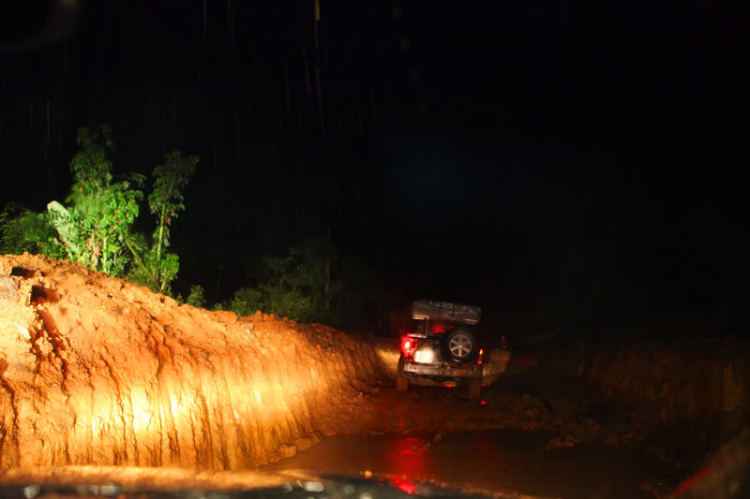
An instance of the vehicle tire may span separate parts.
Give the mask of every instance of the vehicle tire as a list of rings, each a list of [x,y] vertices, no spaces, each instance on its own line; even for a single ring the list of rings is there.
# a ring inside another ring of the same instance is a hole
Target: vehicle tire
[[[408,391],[409,387],[409,379],[403,376],[399,375],[397,378],[397,382],[396,387],[398,392],[404,392]]]
[[[482,379],[467,379],[467,395],[469,399],[477,399],[481,398],[482,383]]]
[[[477,341],[474,333],[467,327],[462,326],[455,329],[445,336],[442,344],[443,354],[444,358],[448,359],[452,362],[458,364],[462,364],[476,360],[479,350]]]

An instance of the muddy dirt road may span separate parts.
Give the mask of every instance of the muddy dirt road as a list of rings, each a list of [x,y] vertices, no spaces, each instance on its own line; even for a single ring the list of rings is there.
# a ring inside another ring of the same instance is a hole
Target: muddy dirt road
[[[370,472],[397,478],[404,491],[410,489],[413,481],[423,480],[511,495],[528,495],[534,497],[591,498],[641,498],[658,497],[671,491],[681,476],[672,462],[666,462],[635,437],[624,438],[629,428],[632,433],[632,416],[624,411],[597,411],[574,389],[569,387],[560,395],[560,387],[548,386],[533,395],[528,391],[532,378],[513,375],[485,388],[483,403],[464,399],[460,390],[435,387],[414,387],[410,393],[400,393],[388,388],[370,395],[366,403],[381,414],[380,425],[375,420],[371,426],[378,429],[365,434],[339,435],[326,438],[318,445],[289,458],[261,468],[274,471],[296,469],[356,476]]]
[[[536,495],[571,497],[644,497],[663,495],[692,473],[723,434],[711,439],[715,422],[727,437],[748,415],[746,347],[730,342],[707,351],[709,344],[611,346],[573,345],[543,357],[537,351],[505,358],[489,354],[484,365],[487,385],[481,401],[466,399],[459,388],[416,387],[406,394],[391,389],[399,355],[397,339],[345,333],[320,324],[298,324],[287,319],[259,313],[249,317],[194,308],[132,284],[69,264],[31,255],[0,257],[0,481],[22,471],[29,479],[78,476],[70,467],[83,466],[141,477],[144,469],[243,473],[268,464],[275,469],[300,468],[357,475],[367,470],[385,474]],[[693,456],[675,452],[674,442],[699,443]]]
[[[509,493],[545,497],[584,498],[654,498],[647,488],[659,484],[664,475],[672,471],[656,457],[647,455],[641,447],[632,445],[615,448],[598,444],[584,448],[547,451],[544,447],[551,434],[544,432],[524,432],[520,430],[478,430],[449,432],[437,438],[427,435],[416,436],[392,434],[378,435],[341,435],[326,439],[320,444],[293,457],[262,468],[272,470],[305,469],[321,474],[328,473],[357,476],[369,471],[377,475],[393,476],[404,481],[396,483],[404,490],[411,490],[413,480],[434,481],[460,487],[476,488],[497,493]]]

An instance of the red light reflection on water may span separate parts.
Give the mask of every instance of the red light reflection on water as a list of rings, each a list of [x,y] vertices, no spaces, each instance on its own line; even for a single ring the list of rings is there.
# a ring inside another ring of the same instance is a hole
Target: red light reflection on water
[[[388,450],[389,460],[392,463],[397,475],[404,479],[414,479],[422,477],[430,469],[432,460],[427,452],[431,444],[429,441],[414,437],[395,440],[389,443],[391,448]]]
[[[405,479],[397,478],[391,478],[390,482],[392,486],[410,495],[415,493],[415,486],[413,482],[409,480]]]

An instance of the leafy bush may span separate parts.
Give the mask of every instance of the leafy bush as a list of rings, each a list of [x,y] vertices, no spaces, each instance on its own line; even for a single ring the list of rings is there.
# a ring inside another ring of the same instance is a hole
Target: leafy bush
[[[47,248],[49,240],[54,240],[55,236],[54,228],[50,224],[46,214],[39,214],[11,203],[0,213],[0,254],[20,254],[26,251],[31,252],[43,252],[48,253],[41,248]],[[55,257],[65,257],[62,253]],[[48,251],[52,253],[51,246]]]
[[[260,284],[257,288],[248,287],[238,290],[230,301],[223,306],[242,316],[249,315],[258,310],[283,316],[302,322],[321,322],[330,321],[331,304],[333,296],[338,289],[337,283],[331,280],[330,273],[331,264],[335,257],[335,250],[326,239],[319,238],[306,240],[301,247],[291,247],[287,255],[279,257],[263,257],[262,268],[259,278]]]
[[[190,292],[186,300],[186,304],[199,308],[204,308],[206,305],[206,301],[204,297],[204,290],[202,286],[198,285],[194,285],[190,287]]]
[[[376,320],[377,301],[379,296],[379,277],[360,257],[347,257],[339,260],[335,248],[324,237],[305,240],[301,246],[289,248],[288,254],[280,257],[263,257],[258,287],[245,287],[237,291],[232,299],[223,306],[242,316],[250,315],[258,310],[287,317],[300,322],[322,322],[338,326],[364,328],[373,326]]]
[[[102,124],[94,133],[85,127],[78,130],[77,141],[80,149],[69,163],[74,177],[74,183],[66,200],[71,208],[66,208],[54,200],[48,204],[49,221],[60,236],[55,242],[63,246],[70,260],[115,276],[123,276],[131,258],[125,243],[139,212],[139,202],[143,197],[142,192],[131,187],[131,183],[138,187],[143,181],[143,176],[133,175],[127,180],[113,183],[112,164],[107,157],[108,151],[114,150],[110,127]]]
[[[225,308],[233,311],[239,316],[246,316],[254,314],[257,310],[268,311],[267,297],[259,289],[249,288],[242,288],[236,292],[231,300]]]
[[[140,177],[133,175],[130,179],[112,183],[111,162],[106,158],[107,151],[112,149],[109,127],[102,126],[94,132],[82,127],[78,132],[77,139],[80,149],[69,163],[75,181],[66,200],[68,208],[56,201],[49,202],[46,213],[35,213],[12,205],[7,207],[0,218],[1,246],[4,253],[18,253],[24,251],[40,252],[54,258],[67,258],[71,261],[117,276],[122,276],[131,259],[123,243],[139,211],[138,203],[142,197],[140,191],[131,188],[131,183],[140,181]]]
[[[52,200],[47,206],[47,213],[40,214],[13,207],[6,208],[0,217],[0,251],[11,253],[26,251],[37,251],[54,258],[67,258],[72,262],[119,277],[127,276],[136,281],[147,285],[154,291],[170,293],[169,286],[179,271],[179,260],[177,254],[168,252],[170,229],[173,220],[185,207],[182,192],[190,176],[194,174],[198,160],[197,156],[182,157],[178,150],[168,154],[164,165],[156,167],[153,172],[154,184],[148,202],[151,213],[156,216],[156,227],[150,245],[145,237],[132,231],[144,195],[139,189],[145,182],[145,176],[132,173],[119,182],[115,182],[108,153],[114,149],[110,127],[101,124],[94,132],[85,127],[78,129],[77,140],[79,150],[69,163],[74,182],[64,204]]]

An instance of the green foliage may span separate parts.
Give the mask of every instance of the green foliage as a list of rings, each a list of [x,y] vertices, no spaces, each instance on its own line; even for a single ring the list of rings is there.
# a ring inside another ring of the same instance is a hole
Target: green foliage
[[[111,172],[112,164],[107,157],[107,150],[114,150],[114,145],[111,139],[111,128],[103,123],[93,134],[88,127],[80,127],[77,134],[77,143],[80,149],[69,163],[70,169],[74,176],[74,184],[68,200],[76,204],[83,198],[84,204],[87,197],[111,186],[112,176]]]
[[[105,124],[93,132],[86,128],[79,129],[77,139],[79,150],[70,162],[74,183],[66,200],[67,207],[56,201],[49,202],[46,213],[40,214],[26,211],[11,219],[6,215],[3,233],[3,245],[14,251],[22,250],[37,251],[54,258],[63,258],[115,276],[122,276],[131,259],[124,244],[139,211],[138,203],[142,198],[141,192],[131,187],[131,182],[141,181],[137,176],[115,183],[111,171],[112,164],[107,157],[107,151],[112,150],[111,131]]]
[[[179,259],[176,254],[166,252],[170,245],[170,229],[173,219],[177,217],[180,211],[185,210],[183,191],[188,182],[190,176],[194,174],[199,160],[197,156],[191,156],[183,158],[180,151],[174,151],[166,155],[165,164],[156,167],[153,172],[154,184],[152,192],[148,198],[148,202],[151,214],[157,217],[156,228],[153,234],[153,243],[147,254],[143,257],[144,267],[142,273],[151,288],[163,292],[168,291],[170,283],[176,276],[179,270]]]
[[[262,258],[263,270],[260,277],[260,286],[253,288],[249,287],[238,290],[230,302],[225,306],[241,316],[250,315],[258,310],[283,316],[302,322],[319,322],[348,327],[368,327],[374,324],[376,304],[378,298],[379,278],[362,258],[349,257],[339,260],[335,248],[325,238],[313,238],[305,241],[301,247],[292,247],[285,256]]]
[[[195,171],[199,159],[195,156],[183,158],[178,150],[167,155],[165,164],[155,168],[153,189],[148,199],[149,210],[157,217],[156,226],[150,245],[141,234],[132,233],[132,229],[139,213],[139,204],[144,198],[140,189],[146,180],[143,175],[131,174],[125,179],[115,182],[108,153],[114,149],[110,128],[103,124],[93,131],[85,127],[79,129],[77,136],[79,150],[69,163],[74,183],[64,205],[56,200],[47,204],[47,213],[39,214],[13,207],[7,207],[0,216],[0,250],[9,253],[37,251],[54,258],[67,258],[71,261],[119,277],[126,275],[156,291],[169,293],[169,286],[179,271],[179,260],[177,254],[168,252],[171,222],[185,207],[182,192],[189,178]]]
[[[134,267],[130,277],[133,281],[145,284],[154,291],[169,294],[171,293],[170,284],[176,277],[179,271],[179,258],[177,254],[164,252],[159,254],[155,246],[150,247],[140,244],[133,244],[133,251],[138,263],[137,267]]]
[[[254,314],[257,310],[268,311],[267,297],[261,290],[254,288],[240,288],[234,295],[226,307],[228,309],[233,311],[239,316],[248,316]]]
[[[151,213],[157,216],[157,225],[153,235],[152,243],[148,245],[143,237],[132,233],[132,227],[139,213],[139,203],[143,198],[143,193],[130,185],[141,187],[145,181],[145,176],[134,174],[121,182],[113,182],[112,165],[106,154],[113,148],[110,128],[102,124],[94,134],[87,128],[80,128],[78,135],[79,151],[70,162],[75,182],[66,201],[73,206],[69,209],[54,201],[48,205],[49,220],[59,235],[59,243],[69,259],[112,275],[123,276],[129,270],[132,278],[159,292],[169,292],[169,286],[179,272],[179,257],[166,251],[169,246],[169,228],[174,217],[184,208],[182,190],[198,161],[197,157],[182,158],[179,150],[168,154],[165,165],[155,167],[153,174],[155,181],[148,202]]]
[[[266,257],[262,259],[263,267],[260,286],[256,288],[243,288],[237,291],[232,300],[225,306],[241,316],[249,315],[258,310],[283,316],[302,322],[316,322],[329,321],[329,315],[331,299],[337,288],[330,278],[330,265],[335,256],[335,250],[326,239],[309,239],[304,242],[303,247],[291,247],[287,255],[279,257]]]
[[[202,286],[198,285],[194,285],[190,287],[190,292],[186,300],[186,304],[199,308],[205,308],[206,304],[206,301],[204,297],[204,290]]]
[[[131,259],[126,247],[126,242],[133,224],[139,213],[139,202],[142,198],[142,192],[131,187],[131,182],[140,183],[142,178],[134,175],[128,180],[113,183],[112,165],[107,156],[107,151],[113,149],[110,128],[103,124],[93,133],[86,127],[79,129],[77,139],[79,150],[69,164],[75,180],[70,195],[66,198],[67,208],[57,201],[50,202],[47,207],[46,221],[53,228],[57,235],[37,244],[40,251],[49,256],[58,258],[65,256],[71,261],[116,276],[123,276]]]
[[[56,201],[52,201],[47,205],[48,211],[47,219],[52,227],[57,231],[59,239],[59,250],[66,253],[71,261],[78,261],[78,259],[83,252],[83,246],[77,225],[69,211]],[[50,244],[54,246],[56,242],[50,240]]]
[[[26,251],[31,252],[39,252],[48,245],[48,241],[55,239],[55,232],[46,215],[36,213],[11,203],[0,213],[0,254],[20,254]]]
[[[336,252],[330,242],[322,238],[313,238],[305,241],[301,247],[290,248],[288,256],[277,258],[265,258],[264,262],[270,273],[268,280],[262,288],[268,295],[269,312],[280,314],[302,322],[331,322],[331,302],[334,296],[340,289],[340,283],[331,279],[331,266],[336,258]]]

